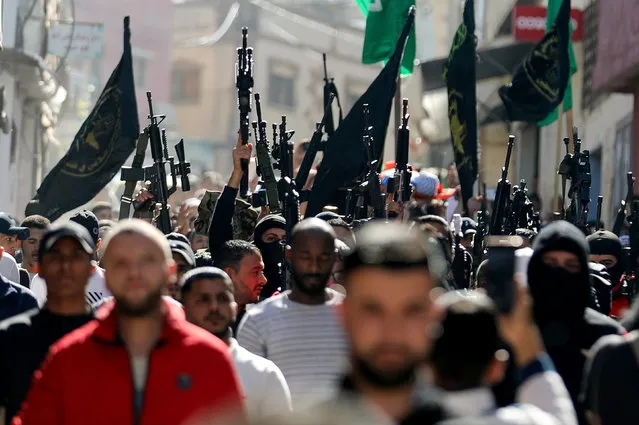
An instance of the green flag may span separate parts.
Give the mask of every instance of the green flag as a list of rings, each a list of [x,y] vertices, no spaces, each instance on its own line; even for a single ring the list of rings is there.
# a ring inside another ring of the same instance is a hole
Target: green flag
[[[355,0],[366,18],[365,38],[362,56],[362,64],[372,64],[382,61],[386,63],[392,55],[395,50],[397,40],[404,26],[408,12],[410,7],[415,5],[415,0]],[[401,66],[401,75],[407,75],[412,74],[416,51],[416,40],[414,26],[410,32],[405,48]]]
[[[549,0],[547,9],[546,32],[550,31],[562,5],[562,0]],[[569,111],[572,107],[572,91],[571,78],[569,78],[563,101],[563,111]],[[568,47],[568,51],[570,66],[570,77],[577,72],[577,66],[574,55],[572,39],[569,39]],[[556,108],[542,121],[538,122],[538,126],[545,126],[554,122],[558,117],[558,108]],[[569,30],[571,37],[574,29],[570,21]]]

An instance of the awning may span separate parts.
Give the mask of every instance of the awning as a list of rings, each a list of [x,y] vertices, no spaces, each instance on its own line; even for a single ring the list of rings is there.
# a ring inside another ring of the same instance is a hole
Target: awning
[[[496,47],[488,47],[477,50],[478,61],[476,67],[476,77],[478,81],[512,74],[526,56],[536,44],[532,42],[515,42],[510,44]],[[420,67],[422,74],[424,92],[446,88],[442,75],[444,65],[446,58],[440,58],[433,60],[420,63]]]

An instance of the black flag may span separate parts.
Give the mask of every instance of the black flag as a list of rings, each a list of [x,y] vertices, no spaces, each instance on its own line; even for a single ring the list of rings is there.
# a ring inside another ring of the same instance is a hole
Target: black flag
[[[463,20],[456,32],[447,61],[444,66],[443,78],[446,82],[448,93],[448,110],[451,138],[456,165],[460,183],[464,207],[466,208],[466,203],[473,195],[473,185],[476,179],[478,170],[477,147],[476,86],[476,48],[475,39],[474,0],[466,0],[463,15]]]
[[[132,64],[130,38],[129,17],[124,17],[124,47],[121,59],[105,86],[93,109],[76,135],[69,150],[45,178],[27,209],[26,214],[38,213],[53,221],[65,213],[90,201],[117,173],[133,151],[140,131],[138,119]]]
[[[519,67],[514,76],[512,82],[500,88],[499,93],[507,112],[508,121],[516,121],[537,122],[544,119],[563,101],[565,92],[570,74],[569,47],[570,35],[569,27],[570,13],[570,0],[563,0],[561,8],[551,29],[535,47]]]
[[[341,186],[350,181],[360,176],[367,163],[367,157],[362,140],[364,129],[364,122],[363,105],[368,103],[370,112],[369,116],[370,122],[373,127],[374,149],[375,158],[380,158],[383,153],[385,137],[396,87],[404,47],[414,21],[415,9],[412,5],[402,32],[399,37],[393,54],[383,69],[367,90],[358,100],[340,125],[328,140],[325,150],[324,157],[316,175],[309,199],[305,216],[310,217],[318,214]]]

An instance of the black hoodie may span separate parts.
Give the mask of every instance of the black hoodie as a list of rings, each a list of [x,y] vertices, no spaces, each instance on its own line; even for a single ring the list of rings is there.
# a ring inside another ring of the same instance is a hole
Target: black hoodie
[[[565,383],[575,404],[580,424],[586,424],[582,407],[577,403],[585,362],[585,352],[603,335],[624,333],[623,328],[612,319],[587,307],[589,302],[591,286],[588,264],[588,246],[585,236],[578,228],[565,221],[559,221],[551,224],[543,229],[536,238],[533,247],[534,251],[528,266],[528,282],[533,302],[534,315],[548,352]],[[563,251],[575,254],[580,264],[579,273],[571,273],[562,268],[547,266],[543,260],[544,254],[553,251]]]

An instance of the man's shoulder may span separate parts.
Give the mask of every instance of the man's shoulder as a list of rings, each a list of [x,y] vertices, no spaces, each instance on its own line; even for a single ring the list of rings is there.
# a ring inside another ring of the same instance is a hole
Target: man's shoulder
[[[235,363],[245,365],[252,370],[261,373],[269,373],[279,371],[279,368],[272,361],[251,352],[240,345],[235,341],[234,349],[232,357]]]
[[[246,316],[269,315],[281,313],[280,312],[285,309],[289,301],[288,295],[288,291],[271,297],[247,308]]]

